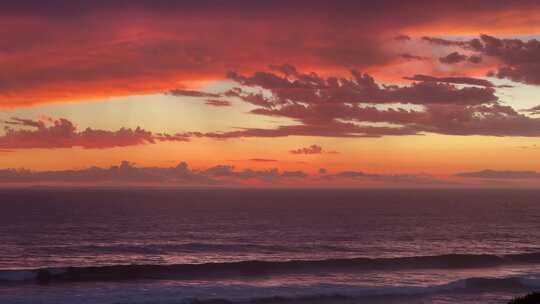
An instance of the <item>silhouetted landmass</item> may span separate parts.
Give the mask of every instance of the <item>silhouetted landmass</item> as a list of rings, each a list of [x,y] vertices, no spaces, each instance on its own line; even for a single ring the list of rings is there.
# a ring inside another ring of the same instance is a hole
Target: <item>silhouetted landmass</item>
[[[508,304],[540,304],[540,292],[533,292],[535,293],[531,293],[525,296],[516,298],[510,301]]]

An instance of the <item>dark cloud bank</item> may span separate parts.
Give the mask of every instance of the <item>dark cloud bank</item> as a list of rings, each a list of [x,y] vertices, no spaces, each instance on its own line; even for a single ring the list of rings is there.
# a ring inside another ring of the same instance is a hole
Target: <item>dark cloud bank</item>
[[[456,174],[456,176],[461,177],[471,178],[494,179],[506,179],[510,180],[519,179],[540,179],[540,173],[535,171],[526,171],[498,170],[494,170],[486,169],[486,170],[471,172],[465,172]]]
[[[359,171],[346,171],[334,173],[329,173],[326,169],[318,174],[312,175],[302,171],[282,171],[278,169],[248,169],[238,170],[229,165],[219,165],[205,169],[190,169],[187,163],[181,162],[173,167],[138,167],[127,161],[123,161],[120,165],[107,168],[92,167],[80,170],[36,171],[22,169],[6,169],[0,170],[0,185],[33,184],[56,185],[82,185],[86,184],[101,185],[132,185],[169,186],[234,186],[251,185],[255,182],[267,185],[286,185],[290,182],[294,182],[294,185],[329,184],[333,181],[348,182],[358,185],[367,182],[410,186],[421,185],[443,185],[448,183],[428,175],[393,175],[371,174]]]

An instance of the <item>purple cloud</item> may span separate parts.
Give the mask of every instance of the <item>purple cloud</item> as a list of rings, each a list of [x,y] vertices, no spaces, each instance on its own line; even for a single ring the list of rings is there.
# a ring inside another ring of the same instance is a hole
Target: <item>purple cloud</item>
[[[87,128],[83,130],[78,130],[74,123],[66,119],[51,119],[43,121],[17,118],[13,118],[3,123],[7,126],[4,127],[5,134],[0,136],[0,149],[46,149],[79,147],[87,149],[101,149],[119,147],[123,147],[156,143],[156,141],[188,141],[189,139],[180,135],[171,135],[160,133],[153,133],[138,127],[134,129],[128,128],[124,128],[114,131]]]
[[[440,62],[446,64],[454,64],[462,62],[466,60],[467,60],[467,56],[459,53],[457,52],[453,52],[447,55],[448,56],[440,57],[439,60]]]

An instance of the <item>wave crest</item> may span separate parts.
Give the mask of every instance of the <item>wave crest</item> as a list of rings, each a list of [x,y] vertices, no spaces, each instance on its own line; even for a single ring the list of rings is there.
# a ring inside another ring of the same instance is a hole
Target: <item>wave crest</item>
[[[351,272],[369,270],[386,270],[390,271],[408,269],[452,269],[489,267],[518,264],[533,264],[540,263],[540,252],[528,253],[502,255],[487,255],[453,254],[433,256],[402,257],[396,258],[362,258],[311,260],[269,261],[247,261],[224,263],[187,264],[157,265],[118,265],[83,267],[47,268],[24,270],[8,270],[0,271],[0,282],[31,281],[45,283],[61,281],[98,281],[144,279],[177,279],[181,280],[244,277],[254,277],[266,275],[295,273],[338,272]]]

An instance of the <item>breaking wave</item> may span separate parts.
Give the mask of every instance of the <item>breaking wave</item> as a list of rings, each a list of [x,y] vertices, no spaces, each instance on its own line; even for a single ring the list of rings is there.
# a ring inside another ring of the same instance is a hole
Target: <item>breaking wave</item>
[[[19,270],[0,270],[0,282],[32,282],[43,283],[81,281],[98,281],[148,279],[176,279],[180,280],[224,278],[249,277],[298,273],[313,273],[330,271],[335,272],[352,272],[374,270],[390,271],[406,269],[452,269],[490,267],[518,264],[531,264],[540,263],[540,252],[502,255],[490,255],[454,254],[431,256],[401,257],[395,258],[359,258],[315,260],[265,261],[256,260],[225,263],[184,264],[160,265],[116,265],[81,267],[47,268]]]

